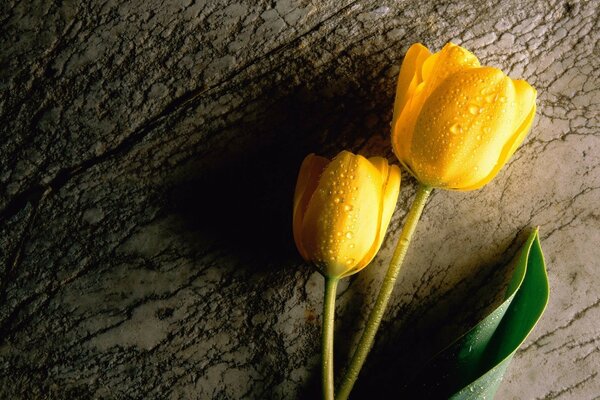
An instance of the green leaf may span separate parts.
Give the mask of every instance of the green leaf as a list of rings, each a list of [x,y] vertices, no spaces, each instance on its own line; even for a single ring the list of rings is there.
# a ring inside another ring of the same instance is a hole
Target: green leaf
[[[537,230],[535,230],[526,241],[516,259],[516,267],[506,293],[504,302],[474,327],[429,361],[425,367],[402,392],[416,398],[461,400],[466,399],[492,399],[513,356],[532,330],[543,313],[548,301],[549,290],[545,264]]]

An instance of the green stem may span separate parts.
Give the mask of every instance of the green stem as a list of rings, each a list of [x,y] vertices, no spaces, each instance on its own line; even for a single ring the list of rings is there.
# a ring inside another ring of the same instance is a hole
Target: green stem
[[[433,188],[420,184],[417,190],[415,198],[408,214],[398,242],[394,252],[373,309],[366,324],[365,328],[345,374],[343,378],[341,386],[337,395],[337,400],[346,400],[350,393],[361,369],[372,346],[375,336],[380,324],[385,310],[390,298],[399,272],[408,248],[409,244],[426,202]]]
[[[334,331],[335,304],[336,296],[336,290],[339,278],[335,277],[325,277],[325,286],[323,308],[322,344],[322,379],[323,399],[328,400],[334,400],[334,380],[333,357]]]

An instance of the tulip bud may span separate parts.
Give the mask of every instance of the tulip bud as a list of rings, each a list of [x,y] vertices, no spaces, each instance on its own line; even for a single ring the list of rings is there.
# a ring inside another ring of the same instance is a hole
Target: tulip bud
[[[449,43],[438,53],[432,54],[422,44],[415,44],[410,47],[402,64],[398,80],[392,128],[392,142],[395,153],[404,166],[424,185],[455,190],[471,190],[480,188],[492,180],[522,142],[533,124],[536,108],[536,91],[526,81],[510,79],[498,69],[490,67],[482,67],[474,55],[462,47]]]
[[[366,158],[343,150],[331,162],[325,158],[311,154],[306,157],[301,166],[294,196],[293,219],[294,238],[298,249],[303,258],[314,263],[322,274],[329,277],[344,277],[357,272],[369,264],[380,247],[394,210],[398,197],[400,185],[400,171],[397,166],[391,165],[381,157]]]

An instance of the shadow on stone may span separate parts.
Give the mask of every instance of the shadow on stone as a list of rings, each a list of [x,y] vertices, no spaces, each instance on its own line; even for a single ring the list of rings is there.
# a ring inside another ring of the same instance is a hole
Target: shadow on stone
[[[293,89],[270,87],[272,94],[269,102],[251,106],[239,121],[214,134],[216,142],[210,154],[199,154],[197,162],[189,164],[167,193],[167,212],[182,222],[182,226],[187,232],[181,234],[181,240],[195,240],[197,249],[208,248],[234,260],[241,267],[237,278],[246,282],[237,286],[236,295],[246,297],[247,331],[256,333],[257,338],[253,368],[260,372],[261,380],[267,389],[262,398],[279,398],[282,382],[292,383],[284,372],[302,367],[287,359],[286,335],[281,326],[271,322],[257,326],[251,317],[257,313],[271,314],[269,321],[286,320],[285,300],[293,298],[296,289],[309,266],[299,275],[296,267],[303,263],[295,247],[292,232],[292,210],[293,194],[299,168],[304,157],[312,152],[331,158],[344,148],[369,155],[391,153],[387,136],[392,98],[366,76],[363,82],[348,82],[338,77],[335,81],[326,73]],[[297,388],[299,399],[314,399],[320,396],[320,373],[317,367]],[[301,337],[303,349],[313,348],[318,341],[318,329]],[[260,295],[269,290],[276,292],[283,302],[269,305]],[[290,318],[286,323],[298,327],[303,323]],[[387,116],[374,116],[378,110],[386,110]],[[372,68],[365,59],[365,73]]]
[[[307,154],[314,152],[331,158],[343,149],[358,149],[371,137],[359,126],[366,121],[357,117],[367,112],[356,94],[348,96],[345,103],[334,97],[312,92],[304,87],[300,87],[283,96],[275,89],[272,97],[278,100],[273,103],[255,107],[240,121],[222,135],[230,142],[206,157],[211,161],[200,162],[201,168],[194,164],[187,168],[186,178],[170,190],[168,212],[179,216],[188,230],[197,234],[198,240],[208,243],[215,243],[227,253],[245,263],[255,271],[276,269],[280,266],[300,261],[293,240],[291,221],[293,194],[300,164]],[[338,88],[341,93],[351,92],[353,88]]]
[[[217,241],[227,254],[235,257],[260,269],[266,263],[270,264],[281,263],[294,255],[291,237],[291,216],[290,207],[294,186],[292,162],[286,162],[274,149],[264,149],[262,153],[246,154],[231,160],[221,169],[209,173],[176,187],[172,193],[172,202],[175,212],[180,215],[188,229],[199,233],[198,237],[208,242]]]
[[[248,147],[227,149],[218,155],[219,160],[175,187],[170,194],[171,211],[181,218],[186,229],[196,233],[199,240],[216,244],[228,255],[236,258],[256,271],[263,270],[270,264],[275,269],[279,266],[290,264],[297,255],[293,241],[291,223],[291,214],[293,195],[298,169],[305,154],[318,148],[314,143],[319,128],[304,136],[287,131],[277,132],[285,126],[270,126],[265,116],[257,125],[243,126],[247,130],[262,131],[256,134],[263,139]],[[280,116],[289,118],[288,123],[299,126],[289,112],[282,111]]]

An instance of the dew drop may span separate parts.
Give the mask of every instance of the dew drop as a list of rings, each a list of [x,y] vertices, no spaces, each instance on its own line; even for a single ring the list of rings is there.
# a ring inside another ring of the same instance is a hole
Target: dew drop
[[[456,134],[460,133],[462,132],[462,128],[459,123],[454,123],[449,129],[451,133]]]
[[[484,127],[483,130],[483,131],[485,134],[489,134],[491,131],[492,130],[488,127]]]
[[[349,243],[349,248],[353,249],[355,246],[354,242],[353,244],[352,242],[350,245]]]
[[[493,103],[497,99],[497,95],[493,94],[491,94],[485,97],[485,101],[488,103]]]
[[[343,200],[339,197],[335,197],[334,199],[334,203],[339,203]]]
[[[345,263],[347,263],[345,264],[349,266],[352,265],[355,261],[355,259],[353,258],[348,258]]]
[[[505,103],[507,100],[508,99],[504,96],[499,96],[498,99],[498,101],[502,102],[500,103]]]
[[[346,231],[345,237],[349,239],[352,239],[353,235],[353,233],[349,231],[347,233]]]
[[[468,109],[471,114],[476,115],[480,113],[481,111],[481,110],[478,106],[474,105],[469,105]]]
[[[345,205],[344,206],[344,211],[349,212],[353,209],[353,206],[348,204],[347,204]]]

